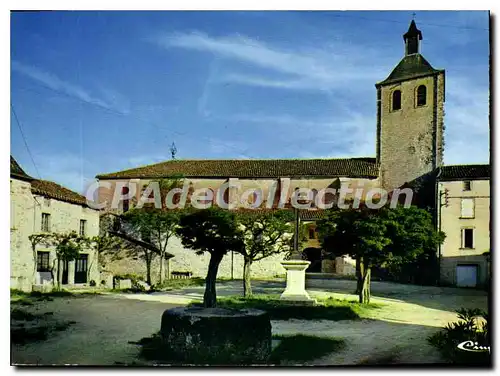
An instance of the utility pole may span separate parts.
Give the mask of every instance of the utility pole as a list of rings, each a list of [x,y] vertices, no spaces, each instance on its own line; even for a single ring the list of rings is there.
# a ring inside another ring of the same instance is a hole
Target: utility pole
[[[442,214],[442,208],[443,206],[448,207],[449,205],[449,191],[448,189],[444,189],[444,191],[439,191],[438,204],[438,231],[441,232]],[[439,270],[441,270],[441,243],[439,243],[438,248],[438,260]],[[439,271],[438,276],[438,285],[440,285],[441,279],[441,274]],[[443,196],[444,198],[444,203],[443,200]]]

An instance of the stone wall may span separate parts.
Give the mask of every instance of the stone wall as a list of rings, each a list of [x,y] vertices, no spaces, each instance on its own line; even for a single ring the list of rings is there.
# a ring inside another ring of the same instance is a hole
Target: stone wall
[[[34,226],[34,219],[36,215],[36,203],[31,192],[31,187],[30,183],[15,179],[10,179],[10,237],[10,261],[11,259],[10,268],[11,272],[10,277],[10,284],[11,288],[17,289],[25,291],[30,291],[35,277],[35,263],[28,236],[36,230]]]
[[[210,256],[208,253],[202,255],[198,255],[192,250],[184,248],[181,243],[179,238],[173,236],[169,241],[166,251],[176,256],[164,263],[164,275],[167,276],[171,272],[191,272],[193,277],[205,278],[207,273]],[[133,274],[146,278],[146,265],[144,260],[139,257],[127,257],[127,251],[123,251],[120,255],[124,258],[117,260],[112,260],[110,256],[106,256],[106,263],[104,269],[111,272],[115,275]],[[252,264],[252,276],[256,278],[269,278],[277,276],[284,276],[285,270],[280,263],[284,258],[284,254],[270,256],[270,257],[256,262]],[[219,267],[218,278],[231,278],[240,279],[243,275],[243,259],[242,255],[235,253],[232,256],[229,252],[224,257]],[[159,259],[157,256],[152,263],[151,272],[152,284],[159,282]]]

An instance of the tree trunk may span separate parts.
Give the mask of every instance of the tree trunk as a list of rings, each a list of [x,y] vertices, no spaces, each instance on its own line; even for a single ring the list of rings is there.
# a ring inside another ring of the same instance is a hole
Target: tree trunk
[[[355,294],[359,295],[361,293],[362,287],[362,279],[360,267],[360,262],[359,258],[356,258],[356,272],[357,282]]]
[[[243,282],[244,297],[248,297],[252,295],[251,276],[251,270],[252,260],[248,258],[245,258],[244,261]]]
[[[57,270],[57,286],[58,290],[60,289],[61,281],[61,271],[60,273],[61,267],[61,260],[58,259],[57,264],[58,265]]]
[[[145,251],[144,249],[145,254],[146,268],[146,281],[149,286],[152,286],[151,279],[151,256],[146,249]]]
[[[371,271],[371,267],[368,265],[361,259],[360,261],[361,289],[359,293],[359,303],[366,304],[370,303],[370,287]]]
[[[162,283],[163,279],[162,280],[163,270],[163,249],[160,254],[160,258],[159,273],[159,284],[161,287]]]
[[[204,307],[209,308],[216,308],[216,279],[219,266],[223,256],[216,254],[211,254],[206,280],[206,286],[205,290],[203,303]]]

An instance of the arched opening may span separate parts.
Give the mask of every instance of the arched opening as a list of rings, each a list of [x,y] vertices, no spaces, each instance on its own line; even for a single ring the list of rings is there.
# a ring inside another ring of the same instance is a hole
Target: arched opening
[[[303,255],[305,256],[306,260],[312,262],[306,270],[306,272],[311,273],[320,273],[322,270],[322,253],[320,248],[314,248],[310,247],[312,248],[307,248],[302,251]]]
[[[426,87],[425,85],[420,85],[417,89],[417,107],[426,105],[426,98],[427,94]]]
[[[399,90],[395,90],[392,94],[392,109],[393,111],[402,109],[401,108],[401,91]]]

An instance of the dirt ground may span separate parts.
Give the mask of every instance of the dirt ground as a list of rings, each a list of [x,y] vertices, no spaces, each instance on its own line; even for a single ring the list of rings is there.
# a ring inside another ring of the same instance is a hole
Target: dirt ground
[[[304,321],[298,320],[272,321],[273,334],[293,334],[298,333],[345,338],[347,346],[344,350],[313,361],[310,365],[340,365],[383,362],[406,363],[436,363],[441,361],[434,348],[427,344],[425,339],[447,323],[456,319],[455,310],[462,307],[487,309],[488,298],[486,292],[464,289],[427,287],[380,282],[372,282],[373,302],[383,304],[382,308],[371,311],[366,319],[355,321]],[[119,294],[89,296],[77,298],[57,298],[52,301],[38,303],[33,307],[22,307],[37,313],[52,312],[62,320],[75,321],[75,325],[43,342],[12,346],[12,364],[53,364],[110,365],[133,362],[138,350],[137,346],[127,343],[150,335],[159,330],[161,315],[165,309],[181,305],[193,298],[200,298],[204,287],[194,287],[188,289],[166,293],[142,294]],[[308,291],[314,296],[331,296],[355,300],[356,296],[351,294],[355,288],[355,282],[343,280],[307,280]],[[283,281],[254,282],[254,293],[281,293],[285,287]],[[219,283],[218,295],[241,294],[241,281]]]
[[[36,303],[36,306],[22,308],[35,313],[53,312],[61,320],[76,321],[66,331],[57,333],[46,341],[32,343],[24,345],[12,345],[11,350],[11,364],[64,365],[113,365],[117,362],[132,363],[138,352],[138,347],[127,342],[135,341],[159,331],[162,312],[166,309],[171,308],[179,305],[156,302],[143,302],[139,300],[130,300],[110,295],[97,295],[78,298],[56,298],[52,301]]]

